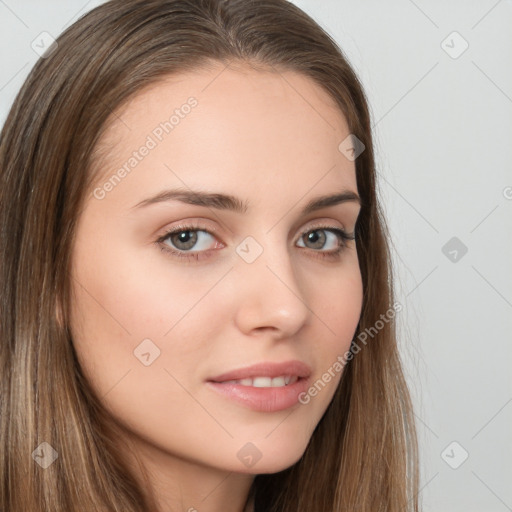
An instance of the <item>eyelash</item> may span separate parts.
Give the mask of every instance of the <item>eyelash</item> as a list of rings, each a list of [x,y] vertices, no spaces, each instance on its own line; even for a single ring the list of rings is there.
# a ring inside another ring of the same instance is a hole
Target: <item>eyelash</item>
[[[175,226],[160,237],[155,242],[163,252],[169,254],[173,257],[186,260],[194,260],[198,261],[208,257],[209,252],[217,249],[212,249],[204,251],[194,252],[190,252],[174,250],[164,243],[170,236],[189,231],[203,231],[211,235],[216,233],[216,229],[209,229],[199,224],[194,223],[187,225],[181,225]],[[310,249],[314,252],[320,253],[319,257],[323,259],[336,260],[340,258],[341,254],[347,247],[347,241],[355,240],[355,233],[349,234],[345,231],[337,227],[321,225],[323,226],[314,226],[301,233],[299,239],[309,233],[316,231],[330,231],[336,235],[341,244],[337,249],[329,251],[325,251]]]

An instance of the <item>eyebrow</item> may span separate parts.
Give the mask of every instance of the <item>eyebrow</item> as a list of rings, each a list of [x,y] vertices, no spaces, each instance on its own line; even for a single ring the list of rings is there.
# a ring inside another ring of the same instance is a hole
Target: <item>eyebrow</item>
[[[137,209],[164,202],[179,201],[183,203],[221,210],[232,211],[241,214],[246,213],[249,208],[249,204],[234,196],[220,193],[213,193],[198,191],[178,189],[172,190],[165,190],[152,197],[142,200],[130,209]],[[361,199],[355,192],[348,190],[343,190],[333,195],[325,195],[317,197],[309,201],[302,210],[302,214],[305,215],[318,210],[347,202],[356,202],[361,204]]]

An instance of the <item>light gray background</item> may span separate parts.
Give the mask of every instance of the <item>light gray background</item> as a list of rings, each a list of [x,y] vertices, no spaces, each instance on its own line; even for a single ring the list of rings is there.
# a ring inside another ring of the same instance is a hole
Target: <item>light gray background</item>
[[[425,512],[500,512],[512,509],[512,382],[510,369],[512,358],[512,271],[512,2],[504,0],[458,1],[395,0],[386,2],[346,0],[293,0],[335,37],[363,82],[372,111],[380,189],[390,227],[399,301],[405,306],[398,316],[401,348],[418,418],[421,456],[421,499]],[[0,0],[0,126],[4,121],[13,99],[38,57],[31,46],[43,31],[56,37],[67,26],[102,1],[68,0],[64,1]],[[441,250],[455,236],[459,244]],[[460,251],[463,243],[468,253]]]

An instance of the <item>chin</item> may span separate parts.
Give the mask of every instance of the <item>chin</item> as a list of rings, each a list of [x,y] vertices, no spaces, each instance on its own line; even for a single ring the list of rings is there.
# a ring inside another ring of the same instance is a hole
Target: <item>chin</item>
[[[276,438],[275,446],[270,438],[263,440],[259,443],[255,440],[254,444],[259,448],[259,454],[260,458],[252,465],[245,466],[239,465],[236,471],[240,473],[255,474],[269,474],[281,472],[291,467],[300,460],[305,451],[307,444],[293,442],[293,439],[289,445]]]

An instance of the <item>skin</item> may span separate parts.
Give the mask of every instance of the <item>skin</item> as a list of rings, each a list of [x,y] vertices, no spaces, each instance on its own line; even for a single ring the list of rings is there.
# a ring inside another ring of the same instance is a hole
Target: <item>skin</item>
[[[80,215],[72,257],[73,293],[71,332],[81,368],[102,402],[124,430],[125,455],[134,461],[135,453],[148,469],[161,511],[242,512],[255,474],[278,472],[293,465],[303,453],[314,430],[330,403],[341,375],[340,371],[309,403],[278,412],[257,412],[211,391],[205,383],[206,378],[262,361],[277,362],[298,359],[310,364],[314,383],[350,347],[361,312],[362,284],[355,241],[342,242],[324,230],[325,244],[308,242],[301,232],[321,226],[337,227],[353,234],[360,206],[357,202],[345,202],[304,216],[299,213],[310,199],[346,189],[357,193],[355,166],[337,148],[349,133],[345,119],[330,97],[311,80],[293,72],[257,71],[245,65],[227,68],[219,63],[211,67],[169,78],[140,92],[114,116],[99,145],[106,151],[95,186],[102,186],[146,140],[155,128],[193,95],[199,104],[101,200],[90,194]],[[135,204],[164,190],[178,187],[230,194],[250,203],[246,214],[171,201],[134,209]],[[197,245],[186,250],[176,237],[160,244],[182,251],[204,251],[201,261],[180,259],[162,251],[156,242],[168,229],[197,220],[213,235],[199,230]],[[249,235],[264,249],[253,263],[247,263],[234,250]],[[133,353],[144,339],[149,339],[160,349],[160,356],[146,367]],[[257,446],[262,458],[250,469],[236,455],[248,441]],[[322,259],[322,255],[346,243],[338,259]]]

